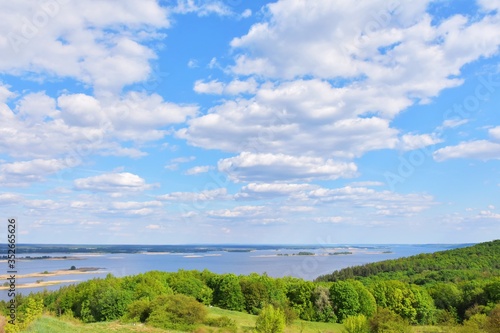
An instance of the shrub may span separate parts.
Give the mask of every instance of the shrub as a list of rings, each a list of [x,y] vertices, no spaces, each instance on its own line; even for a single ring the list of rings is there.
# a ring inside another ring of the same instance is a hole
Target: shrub
[[[282,310],[278,309],[271,305],[267,305],[261,312],[258,317],[256,321],[256,325],[255,329],[257,333],[283,333],[285,326],[285,316]]]
[[[351,316],[347,318],[344,322],[344,326],[343,333],[369,333],[369,328],[367,318],[363,315],[359,315],[355,316]]]
[[[412,332],[410,324],[400,316],[386,308],[378,308],[375,314],[369,321],[370,333],[408,333]]]
[[[151,304],[152,311],[146,321],[153,326],[166,329],[192,330],[196,324],[202,323],[206,316],[207,312],[206,308],[194,298],[180,294],[159,296]]]

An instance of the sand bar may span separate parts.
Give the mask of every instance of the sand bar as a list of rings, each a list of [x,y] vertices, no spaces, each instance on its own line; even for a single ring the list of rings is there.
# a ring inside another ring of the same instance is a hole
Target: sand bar
[[[37,273],[21,274],[16,274],[16,279],[26,278],[41,277],[61,276],[66,275],[77,275],[84,274],[103,273],[107,273],[99,268],[79,268],[81,269],[69,270],[71,269],[58,270],[46,273],[41,272]],[[4,275],[0,275],[0,280],[4,280],[10,277],[9,273]]]
[[[29,288],[38,288],[55,285],[65,283],[79,282],[79,280],[61,280],[57,281],[46,281],[36,282],[21,284],[16,284],[16,289]],[[7,290],[11,287],[7,286],[0,286],[0,290]]]

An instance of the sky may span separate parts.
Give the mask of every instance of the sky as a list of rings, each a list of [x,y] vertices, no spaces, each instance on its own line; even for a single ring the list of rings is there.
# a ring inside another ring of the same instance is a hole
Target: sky
[[[424,0],[406,1],[276,0],[85,0],[1,1],[0,7],[0,203],[1,219],[16,218],[18,243],[99,244],[303,244],[468,243],[500,239],[500,0]],[[0,238],[7,240],[7,227],[0,229]]]

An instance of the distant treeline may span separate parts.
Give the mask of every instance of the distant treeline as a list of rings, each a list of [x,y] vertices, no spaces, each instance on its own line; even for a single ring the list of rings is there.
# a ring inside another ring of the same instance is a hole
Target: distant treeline
[[[349,279],[360,279],[370,277],[374,277],[388,279],[395,279],[422,285],[436,281],[444,282],[447,281],[460,281],[481,278],[485,276],[496,276],[500,275],[500,240],[483,243],[468,247],[455,249],[427,254],[421,254],[409,257],[383,261],[342,269],[329,274],[318,277],[315,281],[337,281]]]

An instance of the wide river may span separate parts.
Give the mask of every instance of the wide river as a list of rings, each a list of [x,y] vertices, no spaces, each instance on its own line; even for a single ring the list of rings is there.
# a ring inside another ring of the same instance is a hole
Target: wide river
[[[60,257],[67,256],[75,259],[57,260],[17,260],[17,276],[26,274],[68,269],[72,266],[79,268],[84,267],[99,267],[99,271],[89,274],[82,274],[25,278],[17,278],[16,283],[18,287],[16,291],[26,295],[31,292],[43,291],[42,287],[34,288],[19,288],[22,284],[35,282],[40,280],[49,281],[76,280],[80,282],[96,277],[105,277],[108,272],[118,277],[137,274],[153,270],[174,272],[180,269],[191,270],[200,270],[207,269],[216,273],[248,274],[255,272],[260,274],[265,273],[273,277],[293,276],[308,280],[312,280],[319,276],[343,268],[372,262],[409,256],[421,253],[428,253],[459,247],[462,245],[438,244],[428,245],[371,245],[335,246],[312,249],[285,249],[278,246],[274,249],[266,249],[243,252],[211,251],[204,253],[165,253],[105,254],[45,253],[29,253],[31,257],[47,255]],[[3,260],[0,264],[0,274],[7,274],[7,263]],[[0,290],[0,299],[9,300],[6,290]],[[70,283],[63,283],[43,288],[53,290]],[[296,255],[302,251],[312,252],[316,255]],[[348,251],[352,254],[342,254]]]

